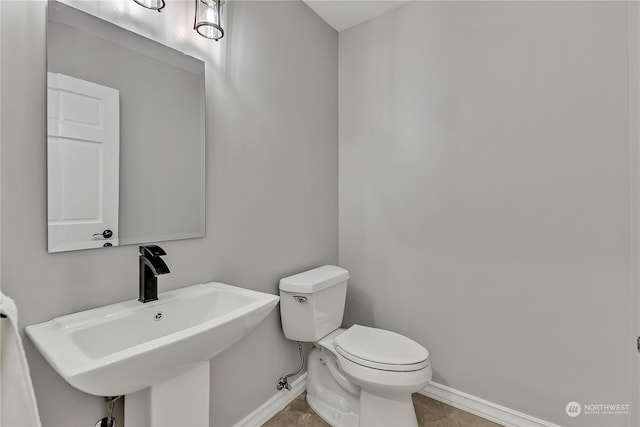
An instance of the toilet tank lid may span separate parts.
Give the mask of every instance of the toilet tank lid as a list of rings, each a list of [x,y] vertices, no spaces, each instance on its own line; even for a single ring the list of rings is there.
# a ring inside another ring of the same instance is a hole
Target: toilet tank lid
[[[350,276],[347,270],[337,266],[330,265],[326,265],[314,269],[283,278],[279,281],[279,289],[282,291],[302,293],[313,293],[338,284],[348,280]]]

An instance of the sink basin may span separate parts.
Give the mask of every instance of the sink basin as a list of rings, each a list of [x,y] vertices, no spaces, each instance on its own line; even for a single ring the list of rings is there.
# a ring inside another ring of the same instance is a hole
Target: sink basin
[[[245,289],[221,283],[212,282],[187,287],[159,294],[159,300],[145,304],[132,300],[59,317],[43,323],[25,327],[27,334],[54,369],[70,384],[81,391],[98,396],[114,396],[134,393],[180,375],[223,351],[246,335],[261,322],[278,303],[278,296]]]

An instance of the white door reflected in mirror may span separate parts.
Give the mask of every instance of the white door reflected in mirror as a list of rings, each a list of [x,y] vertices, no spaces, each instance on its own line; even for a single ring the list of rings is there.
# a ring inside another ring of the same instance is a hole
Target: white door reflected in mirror
[[[48,163],[48,251],[56,252],[118,245],[119,163],[120,128],[119,123],[119,90],[111,88],[62,74],[48,72],[47,135]]]

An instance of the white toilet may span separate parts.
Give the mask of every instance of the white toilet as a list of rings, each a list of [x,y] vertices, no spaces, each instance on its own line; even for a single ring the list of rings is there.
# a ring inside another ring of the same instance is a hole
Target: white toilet
[[[357,325],[341,330],[349,272],[343,268],[328,265],[281,279],[279,284],[280,292],[281,319],[285,337],[291,340],[302,342],[314,342],[314,347],[307,358],[307,401],[314,411],[330,424],[337,427],[356,426],[418,426],[410,394],[420,390],[428,384],[432,375],[428,351],[421,345],[402,335],[389,331]]]

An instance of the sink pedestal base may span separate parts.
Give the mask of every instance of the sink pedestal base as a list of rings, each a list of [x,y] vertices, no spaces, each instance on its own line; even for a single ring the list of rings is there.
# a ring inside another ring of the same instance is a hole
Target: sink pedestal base
[[[149,388],[125,396],[124,413],[124,427],[152,426],[156,427],[195,426],[209,426],[209,382],[210,362],[206,361],[199,364],[187,372]]]

